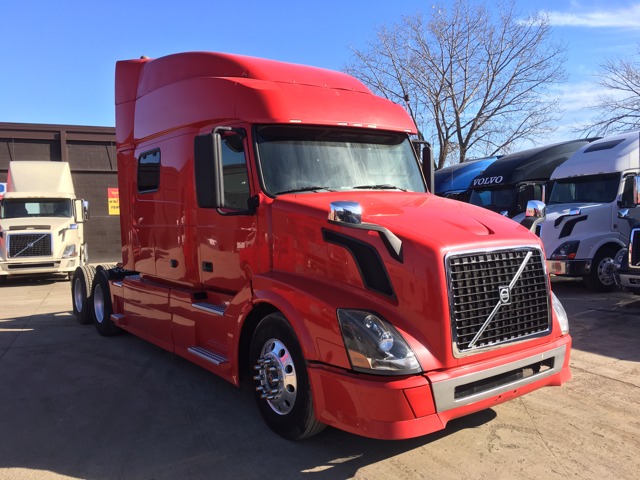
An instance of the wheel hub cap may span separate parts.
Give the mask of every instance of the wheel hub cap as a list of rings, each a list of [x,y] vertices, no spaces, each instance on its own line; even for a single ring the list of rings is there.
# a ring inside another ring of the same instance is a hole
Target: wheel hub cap
[[[614,262],[612,258],[605,258],[598,266],[598,276],[602,284],[607,285],[613,284],[614,280]]]
[[[82,292],[82,283],[80,279],[76,278],[74,282],[74,286],[73,290],[74,296],[74,301],[77,312],[82,312],[84,304],[84,298]]]
[[[262,399],[266,400],[270,407],[277,413],[281,415],[286,415],[293,409],[297,393],[297,378],[294,364],[290,353],[286,347],[280,340],[270,339],[264,345],[261,351],[261,355],[254,367],[257,373],[254,377],[257,384],[256,390]]]

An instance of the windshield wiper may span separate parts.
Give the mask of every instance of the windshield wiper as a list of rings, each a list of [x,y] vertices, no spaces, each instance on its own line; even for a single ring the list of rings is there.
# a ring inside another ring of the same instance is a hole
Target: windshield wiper
[[[393,185],[387,184],[378,184],[374,185],[363,185],[351,187],[354,189],[362,189],[383,190],[399,190],[407,192],[406,191],[408,190]]]
[[[304,187],[287,190],[281,191],[276,193],[275,195],[279,195],[291,193],[307,192],[311,191],[324,190],[333,192],[334,190],[328,187],[322,186],[307,186],[309,187]]]

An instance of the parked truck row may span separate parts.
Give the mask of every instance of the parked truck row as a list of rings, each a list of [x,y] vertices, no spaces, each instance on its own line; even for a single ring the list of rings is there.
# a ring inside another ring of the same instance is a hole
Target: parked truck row
[[[574,140],[530,149],[503,156],[472,179],[469,188],[469,203],[483,207],[508,217],[519,220],[524,214],[528,201],[533,200],[547,201],[547,184],[553,171],[570,157],[576,150],[589,142],[589,140]]]
[[[623,134],[600,138],[570,141],[520,152],[502,157],[485,168],[472,179],[467,178],[468,186],[458,184],[458,198],[479,205],[520,221],[526,204],[530,199],[546,202],[546,219],[539,224],[537,232],[544,244],[549,272],[559,276],[582,277],[589,288],[596,291],[609,291],[616,288],[614,262],[617,253],[630,243],[630,222],[624,217],[635,218],[638,214],[638,204],[636,178],[640,173],[640,132],[633,131]]]

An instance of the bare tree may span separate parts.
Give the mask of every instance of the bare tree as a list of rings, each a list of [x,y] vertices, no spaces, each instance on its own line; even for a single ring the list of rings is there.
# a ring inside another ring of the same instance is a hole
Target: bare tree
[[[602,135],[640,128],[640,46],[638,44],[637,57],[628,59],[608,59],[600,66],[601,70],[598,76],[598,84],[606,89],[606,93],[599,95],[597,101],[591,108],[598,112],[594,121],[586,126],[582,131]]]
[[[508,152],[514,142],[534,139],[549,132],[557,112],[557,99],[550,94],[551,89],[565,78],[563,66],[565,47],[551,41],[551,29],[547,17],[539,13],[519,18],[513,1],[495,5],[491,11],[486,4],[469,0],[455,0],[451,6],[434,6],[427,17],[420,13],[404,18],[399,24],[380,28],[364,50],[354,50],[352,60],[345,70],[360,79],[375,92],[399,103],[405,103],[422,136],[433,143],[438,151],[437,167],[442,168],[448,160],[463,161],[470,156],[484,156]]]

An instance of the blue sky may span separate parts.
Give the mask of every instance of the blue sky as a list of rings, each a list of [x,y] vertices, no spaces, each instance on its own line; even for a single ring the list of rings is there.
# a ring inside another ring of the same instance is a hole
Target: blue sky
[[[418,11],[428,12],[434,2],[421,0],[322,0],[246,0],[242,2],[184,0],[180,2],[123,0],[84,1],[4,0],[1,5],[0,48],[0,122],[114,126],[113,85],[114,67],[117,60],[135,58],[145,55],[153,58],[182,51],[199,50],[221,51],[263,57],[339,70],[350,60],[352,47],[363,49],[379,27],[400,22],[403,15],[410,15]],[[549,10],[556,39],[567,43],[569,81],[560,91],[566,112],[556,134],[571,137],[570,125],[592,114],[584,109],[598,92],[593,76],[604,59],[611,56],[630,56],[636,52],[640,41],[640,2],[612,0],[549,1],[543,0],[532,2],[516,0],[521,11]]]

